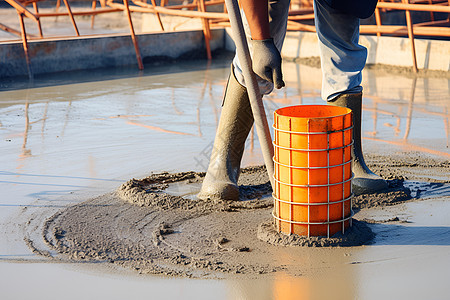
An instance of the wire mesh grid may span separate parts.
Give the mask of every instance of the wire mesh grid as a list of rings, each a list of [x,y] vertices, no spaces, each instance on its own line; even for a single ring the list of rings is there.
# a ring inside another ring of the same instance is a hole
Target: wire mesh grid
[[[276,224],[277,230],[289,234],[298,233],[295,229],[295,225],[307,226],[307,236],[311,237],[311,226],[318,225],[326,226],[326,236],[329,237],[336,233],[336,230],[331,231],[330,228],[333,224],[341,224],[339,232],[345,233],[346,228],[352,225],[351,220],[353,215],[352,206],[352,198],[351,181],[353,177],[351,170],[351,156],[346,160],[347,151],[350,151],[354,141],[351,139],[353,126],[352,125],[336,130],[321,132],[311,132],[310,123],[308,121],[308,127],[306,132],[292,131],[292,119],[288,118],[288,130],[277,128],[279,116],[275,113],[274,122],[274,157],[275,171],[274,175],[275,189],[273,195],[275,208],[272,214]],[[311,184],[311,172],[314,170],[320,170],[325,168],[327,176],[327,182],[323,184]],[[323,152],[327,152],[326,159],[326,166],[311,166],[310,154],[316,152]],[[311,188],[327,188],[326,202],[311,201]],[[327,148],[311,149],[311,141],[310,137],[316,135],[326,135],[326,140]],[[293,165],[293,155],[294,151],[307,153],[307,166]],[[294,170],[306,170],[307,184],[293,184],[293,174]],[[311,220],[311,212],[316,210],[321,206],[326,206],[326,221],[319,221]],[[293,147],[293,135],[307,135],[307,147],[304,149]],[[330,200],[330,187],[342,185],[342,194],[339,200]],[[342,180],[330,182],[330,169],[342,167]],[[335,150],[341,150],[342,154],[342,162],[338,164],[331,164],[330,157],[330,152]],[[332,147],[330,141],[330,134],[342,133],[342,145],[336,147]],[[307,208],[307,220],[299,219],[294,212],[294,208],[300,206]],[[330,218],[330,209],[337,205],[342,205],[342,212],[339,218]],[[288,182],[280,181],[280,166],[289,169],[288,178]],[[300,198],[294,193],[294,188],[306,188],[307,192],[306,200]],[[289,151],[288,164],[280,162],[280,149]],[[288,146],[280,146],[279,133],[288,134]],[[287,187],[289,191],[287,199],[280,198],[280,190]],[[282,213],[282,204],[289,206],[289,219]],[[283,223],[288,225],[288,231],[283,227]],[[350,208],[346,215],[346,208],[349,204]],[[350,143],[344,141],[350,137]],[[346,179],[346,171],[350,174]],[[348,189],[350,189],[350,193],[347,197]]]

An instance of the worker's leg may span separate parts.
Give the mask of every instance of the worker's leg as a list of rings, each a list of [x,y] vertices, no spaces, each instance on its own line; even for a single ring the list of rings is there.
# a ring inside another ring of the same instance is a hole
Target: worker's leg
[[[367,49],[359,44],[359,18],[346,14],[340,12],[331,8],[324,0],[315,0],[314,4],[316,28],[319,41],[319,49],[321,57],[322,73],[322,98],[328,101],[342,93],[358,93],[362,91],[361,83],[362,79],[361,72],[365,65],[367,54]]]
[[[240,165],[244,149],[246,139],[253,124],[253,118],[246,88],[239,62],[236,56],[233,62],[231,73],[227,85],[221,115],[207,172],[200,192],[197,196],[201,199],[220,200],[239,200],[239,191],[237,183],[239,177]],[[269,1],[270,30],[276,46],[280,51],[285,36],[289,4],[289,0],[281,0],[277,1]],[[259,78],[258,81],[262,95],[272,92],[273,84]],[[248,39],[251,39],[247,21],[243,14],[243,20]]]
[[[353,118],[354,124],[353,133],[354,145],[352,151],[352,169],[355,177],[352,181],[353,189],[356,194],[376,192],[387,188],[387,184],[382,178],[375,174],[366,166],[362,150],[361,134],[362,102],[361,72],[365,65],[367,54],[366,48],[358,44],[359,40],[359,18],[341,12],[331,8],[324,0],[315,0],[315,16],[321,59],[323,77],[322,82],[322,98],[332,105],[347,107],[353,110]]]
[[[239,190],[237,185],[237,181],[239,177],[240,165],[246,140],[249,132],[253,124],[253,117],[246,88],[239,84],[236,79],[232,69],[227,85],[224,97],[223,106],[208,168],[200,193],[198,194],[198,198],[206,200],[239,200]]]

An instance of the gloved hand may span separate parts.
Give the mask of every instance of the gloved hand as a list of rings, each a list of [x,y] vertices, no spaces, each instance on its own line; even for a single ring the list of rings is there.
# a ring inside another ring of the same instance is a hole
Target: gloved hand
[[[282,59],[280,53],[276,47],[274,43],[272,37],[271,39],[259,40],[252,40],[252,64],[253,70],[257,75],[266,80],[273,83],[278,90],[286,85],[285,84],[282,77],[281,64]]]

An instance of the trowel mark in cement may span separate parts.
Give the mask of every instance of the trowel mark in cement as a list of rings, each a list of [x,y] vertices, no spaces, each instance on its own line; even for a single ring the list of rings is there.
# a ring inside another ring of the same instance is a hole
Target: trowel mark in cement
[[[270,186],[264,167],[243,168],[240,180],[242,198],[251,200],[235,202],[218,202],[194,200],[168,194],[164,191],[172,184],[200,184],[205,173],[192,172],[155,174],[143,179],[133,179],[122,185],[117,191],[62,210],[49,219],[44,226],[44,238],[51,247],[61,254],[57,259],[63,258],[78,261],[113,263],[144,273],[194,277],[220,278],[234,274],[242,274],[249,278],[280,271],[287,271],[293,275],[301,275],[314,269],[314,261],[324,261],[328,264],[351,263],[338,254],[346,248],[332,247],[318,249],[311,247],[362,245],[374,237],[368,226],[363,222],[354,221],[355,227],[345,235],[328,239],[318,238],[307,239],[294,236],[286,236],[276,233],[271,226],[272,199],[270,195]],[[385,158],[377,157],[369,160],[371,166],[390,179],[390,189],[382,193],[354,197],[354,209],[393,205],[412,200],[410,191],[402,186],[404,177],[419,174],[431,168],[436,176],[448,174],[449,168],[448,164],[424,158],[417,164],[412,163],[418,158],[410,155]],[[404,166],[408,166],[409,172],[405,171]],[[282,247],[278,245],[291,246],[296,247]],[[305,264],[305,259],[312,262]],[[384,164],[378,161],[390,162]]]

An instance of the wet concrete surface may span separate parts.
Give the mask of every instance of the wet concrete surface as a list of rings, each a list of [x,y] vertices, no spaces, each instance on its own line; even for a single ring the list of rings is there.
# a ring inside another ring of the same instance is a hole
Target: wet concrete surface
[[[114,300],[128,296],[147,299],[150,294],[160,299],[192,298],[209,299],[298,299],[299,292],[308,300],[330,290],[335,299],[424,298],[445,299],[450,291],[447,280],[450,275],[450,209],[448,188],[424,201],[367,212],[367,217],[386,219],[396,216],[411,223],[391,224],[376,224],[372,227],[378,234],[374,245],[362,247],[336,258],[336,263],[331,265],[305,258],[305,263],[313,264],[317,271],[314,276],[292,277],[288,274],[278,274],[269,278],[249,281],[241,280],[207,281],[140,276],[104,265],[51,263],[43,256],[32,253],[25,239],[40,236],[41,224],[58,209],[113,190],[131,177],[142,178],[151,172],[168,171],[206,170],[219,116],[223,90],[228,74],[230,60],[216,60],[209,64],[203,60],[148,67],[143,73],[130,69],[50,75],[36,78],[33,83],[17,79],[0,84],[0,188],[2,192],[0,199],[0,286],[6,299],[27,298],[43,299],[49,297],[49,292],[65,291],[64,297],[70,299],[109,297]],[[365,71],[365,94],[363,134],[366,153],[413,152],[449,160],[449,140],[450,80],[438,78],[411,78]],[[320,103],[320,69],[285,62],[284,71],[287,87],[264,99],[270,125],[274,109],[290,105]],[[256,136],[252,135],[247,142],[243,165],[263,164]],[[174,193],[186,193],[174,187]],[[34,245],[40,249],[45,247],[42,243]]]

